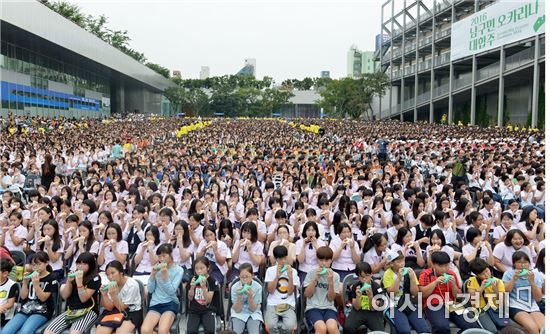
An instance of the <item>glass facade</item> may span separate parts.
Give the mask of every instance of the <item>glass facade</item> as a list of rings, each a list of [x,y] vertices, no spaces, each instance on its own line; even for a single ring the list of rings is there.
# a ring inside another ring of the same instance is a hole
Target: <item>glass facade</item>
[[[49,80],[65,84],[82,89],[86,89],[100,93],[108,97],[110,93],[110,87],[108,79],[86,70],[76,65],[65,63],[60,61],[20,47],[2,40],[0,51],[0,67],[20,73],[26,74],[31,76],[31,82],[35,82],[38,84],[37,88],[47,88],[47,81]]]
[[[99,117],[110,114],[110,107],[101,105],[102,97],[110,99],[110,85],[109,80],[83,68],[57,60],[7,42],[2,40],[0,51],[0,69],[29,76],[30,87],[27,83],[2,81],[1,111],[3,115],[12,112],[18,114],[27,114],[33,116],[62,117]],[[67,85],[73,91],[64,93],[56,91],[55,86],[56,82]],[[96,98],[85,98],[86,90],[95,92]]]

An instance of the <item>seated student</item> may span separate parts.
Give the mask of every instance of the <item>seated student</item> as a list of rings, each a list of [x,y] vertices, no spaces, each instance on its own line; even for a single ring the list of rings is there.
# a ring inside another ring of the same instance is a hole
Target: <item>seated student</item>
[[[361,252],[358,243],[353,239],[351,226],[346,223],[341,223],[336,226],[336,231],[337,237],[332,239],[329,246],[333,251],[333,260],[332,267],[335,272],[339,274],[341,281],[349,274],[352,274],[355,270],[356,264],[360,262]]]
[[[238,334],[242,334],[246,327],[248,334],[259,334],[262,326],[262,313],[261,309],[262,295],[262,288],[261,284],[253,280],[254,275],[251,263],[243,263],[239,268],[238,272],[239,282],[232,285],[230,297],[232,301],[231,316],[230,320],[232,329]]]
[[[78,225],[78,237],[74,238],[74,240],[70,240],[71,242],[65,251],[65,260],[70,259],[76,259],[81,253],[85,252],[89,252],[97,256],[99,250],[100,244],[94,237],[92,224],[88,221],[84,221]],[[76,268],[76,261],[72,261],[71,265],[70,270],[75,272]]]
[[[387,264],[387,259],[386,255],[389,250],[388,247],[388,242],[385,234],[380,233],[376,233],[369,237],[368,238],[363,247],[364,259],[363,261],[369,263],[373,272],[374,279],[381,279],[383,275],[385,267]]]
[[[470,328],[478,328],[478,324],[469,322],[465,317],[454,312],[450,312],[448,319],[446,316],[446,311],[443,304],[454,301],[461,290],[457,282],[457,278],[454,272],[449,269],[450,258],[447,253],[440,251],[432,252],[431,261],[433,268],[426,269],[420,273],[419,280],[420,290],[423,297],[422,305],[423,305],[425,314],[432,327],[432,333],[441,334],[450,334],[450,320],[462,330]],[[428,300],[433,307],[428,307]],[[437,295],[437,298],[430,296]]]
[[[202,323],[205,334],[211,334],[215,333],[216,327],[216,310],[215,305],[212,301],[216,292],[219,292],[219,286],[214,278],[208,274],[211,266],[210,262],[206,257],[202,256],[194,260],[195,275],[191,280],[188,291],[189,306],[187,328],[187,333],[192,334],[198,333],[199,327]]]
[[[503,242],[496,245],[493,253],[494,261],[494,266],[501,274],[509,270],[513,270],[513,265],[512,258],[514,253],[518,251],[525,252],[530,258],[531,263],[533,264],[536,257],[537,256],[529,241],[523,232],[518,229],[511,229],[506,235],[506,237]]]
[[[417,308],[420,307],[416,298],[419,290],[418,285],[418,280],[414,271],[411,267],[405,267],[405,258],[401,252],[390,251],[387,256],[388,264],[388,269],[385,271],[382,282],[384,289],[390,294],[389,303],[390,311],[398,334],[410,334],[412,326],[417,333],[426,333],[430,332],[430,328],[423,317],[419,317]],[[404,304],[409,302],[413,304],[401,310]]]
[[[283,334],[290,334],[296,327],[297,320],[295,308],[296,309],[294,294],[295,290],[299,288],[300,282],[296,270],[292,268],[291,264],[288,260],[288,249],[284,246],[280,245],[273,248],[273,255],[275,259],[275,265],[266,269],[265,281],[267,284],[268,295],[267,300],[267,304],[264,316],[265,322],[270,333],[278,333],[278,321],[282,319],[282,330]]]
[[[470,277],[466,283],[471,299],[471,304],[478,309],[479,315],[478,321],[483,328],[493,333],[497,333],[500,328],[497,328],[497,324],[493,322],[489,312],[496,312],[493,314],[499,315],[499,310],[504,310],[504,297],[505,290],[504,283],[499,279],[492,276],[491,269],[488,263],[484,259],[476,258],[470,264],[470,270],[476,276]]]
[[[52,269],[49,265],[49,258],[47,252],[37,252],[31,261],[33,271],[25,273],[21,288],[20,296],[22,305],[21,309],[6,325],[2,327],[1,333],[12,333],[31,334],[53,317],[55,299],[51,294],[58,291],[58,283],[51,274]]]
[[[509,212],[505,212],[501,214],[501,224],[496,227],[495,228],[493,232],[493,241],[495,245],[496,245],[504,241],[506,237],[506,234],[512,229],[514,225],[513,220],[513,215]]]
[[[119,225],[115,223],[110,223],[107,227],[105,231],[105,235],[104,240],[101,244],[97,259],[97,262],[100,266],[100,271],[104,271],[108,263],[114,260],[121,262],[125,266],[127,258],[129,253],[128,244],[122,237],[122,231]]]
[[[227,258],[231,254],[225,243],[217,239],[214,226],[209,225],[202,229],[203,238],[197,246],[195,255],[199,257],[204,256],[210,261],[210,267],[209,275],[213,277],[221,286],[224,282],[224,278],[228,270]]]
[[[412,234],[410,230],[406,227],[401,227],[398,231],[395,241],[395,243],[391,245],[390,250],[395,252],[400,251],[405,257],[405,264],[409,267],[416,269],[424,268],[425,264],[421,248],[420,247],[420,243],[413,241]]]
[[[337,311],[334,302],[336,298],[340,283],[340,277],[330,267],[332,263],[333,253],[332,249],[326,246],[318,248],[316,254],[319,263],[319,267],[308,272],[303,284],[305,288],[304,295],[307,299],[305,313],[305,317],[310,327],[312,327],[316,333],[320,333],[339,334],[337,318]]]
[[[17,283],[8,277],[14,265],[5,258],[0,260],[0,327],[4,327],[7,322],[13,317],[15,311],[14,306],[16,298],[16,293]]]
[[[232,253],[233,270],[231,274],[231,279],[234,279],[237,275],[241,264],[247,263],[251,263],[255,274],[257,274],[259,269],[259,265],[265,262],[265,256],[263,250],[264,246],[258,239],[258,233],[256,225],[251,222],[245,222],[241,228],[241,238],[238,243],[235,243]]]
[[[135,254],[134,262],[136,266],[133,276],[149,276],[151,272],[153,264],[157,263],[158,259],[156,255],[156,251],[160,245],[160,233],[159,229],[155,226],[151,226],[145,233],[145,241],[139,244],[137,250]],[[145,285],[147,280],[140,279]]]
[[[272,241],[269,246],[268,255],[271,263],[275,263],[276,260],[273,254],[274,248],[280,245],[286,247],[288,255],[287,261],[291,266],[295,262],[296,258],[296,245],[289,241],[290,230],[288,225],[278,225],[276,231],[277,236],[276,240]]]
[[[384,321],[383,314],[378,304],[374,306],[375,295],[381,295],[383,291],[381,287],[377,283],[372,280],[372,270],[370,265],[365,262],[360,262],[356,267],[355,272],[360,280],[352,286],[350,296],[353,306],[350,313],[346,318],[344,325],[344,334],[353,334],[360,326],[365,325],[371,331],[384,331]]]
[[[60,287],[60,296],[67,301],[67,310],[54,319],[47,327],[44,334],[59,334],[69,327],[72,334],[81,334],[93,324],[97,319],[99,310],[98,299],[98,292],[101,286],[101,280],[97,272],[95,256],[87,251],[78,256],[76,260],[77,266],[77,270],[74,277],[70,274],[68,275],[67,282]],[[75,320],[67,321],[67,317],[69,310],[73,311],[82,310],[87,311]]]
[[[162,244],[157,250],[156,254],[161,267],[158,271],[156,265],[153,266],[148,282],[147,287],[149,292],[152,296],[149,303],[149,309],[141,327],[141,333],[146,334],[152,334],[158,323],[160,333],[168,333],[171,326],[178,312],[180,300],[177,295],[177,291],[182,281],[183,273],[183,269],[174,262],[172,256],[173,250],[171,244]]]
[[[530,257],[522,251],[516,251],[512,257],[513,269],[505,272],[502,279],[505,285],[505,289],[509,294],[510,305],[509,312],[510,318],[525,328],[529,334],[535,334],[540,332],[544,327],[544,315],[537,304],[543,298],[544,282],[544,275],[534,271],[530,271],[531,264]]]
[[[488,240],[482,240],[482,231],[474,227],[472,227],[467,230],[466,234],[466,238],[467,244],[463,245],[462,254],[467,262],[471,262],[474,258],[481,258],[487,261],[490,265],[494,264],[493,254],[491,246]]]
[[[301,238],[296,243],[296,249],[300,250],[297,256],[297,261],[299,262],[298,273],[301,283],[305,279],[306,273],[318,266],[318,261],[316,255],[316,251],[319,247],[327,245],[326,243],[320,239],[319,225],[313,221],[308,221],[305,225],[301,233]]]
[[[22,225],[23,223],[23,218],[20,212],[12,211],[9,216],[9,226],[3,227],[0,231],[0,246],[5,246],[9,251],[18,250],[23,251],[27,236],[28,232],[26,227]]]
[[[101,304],[106,311],[99,318],[99,324],[96,329],[96,334],[110,334],[114,331],[120,334],[132,333],[136,328],[140,328],[143,322],[142,299],[140,293],[140,288],[138,282],[134,279],[125,275],[123,266],[119,261],[114,260],[106,266],[106,274],[110,282],[109,285],[102,286],[101,291]],[[124,312],[125,315],[121,324],[115,327],[111,324],[107,325],[103,323],[103,317],[114,312]]]
[[[144,218],[145,212],[145,208],[141,205],[137,205],[133,210],[132,220],[126,223],[122,224],[122,228],[124,228],[122,239],[126,242],[128,246],[128,250],[130,254],[134,254],[136,251],[139,244],[145,240],[145,231],[151,226],[148,221]]]

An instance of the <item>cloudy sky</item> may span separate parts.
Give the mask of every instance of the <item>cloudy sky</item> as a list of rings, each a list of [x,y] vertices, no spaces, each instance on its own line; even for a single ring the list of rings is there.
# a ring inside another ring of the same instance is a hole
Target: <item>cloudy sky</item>
[[[97,16],[104,13],[109,19],[108,26],[113,29],[128,30],[131,39],[131,47],[144,53],[149,60],[174,70],[180,70],[185,78],[198,78],[201,66],[210,66],[211,75],[235,74],[242,66],[245,58],[255,58],[257,62],[257,77],[270,76],[279,82],[287,78],[318,77],[321,70],[330,70],[332,78],[346,76],[346,54],[353,43],[363,50],[374,50],[376,34],[380,31],[381,1],[367,0],[187,0],[136,1],[68,0],[79,5],[85,13]]]

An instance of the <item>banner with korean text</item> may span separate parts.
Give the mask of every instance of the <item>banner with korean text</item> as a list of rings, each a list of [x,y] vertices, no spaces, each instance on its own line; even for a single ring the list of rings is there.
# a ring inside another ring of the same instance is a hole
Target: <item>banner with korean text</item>
[[[544,0],[502,0],[494,4],[457,22],[452,25],[451,44],[451,61],[498,47],[539,34],[544,33],[545,29],[545,17]]]

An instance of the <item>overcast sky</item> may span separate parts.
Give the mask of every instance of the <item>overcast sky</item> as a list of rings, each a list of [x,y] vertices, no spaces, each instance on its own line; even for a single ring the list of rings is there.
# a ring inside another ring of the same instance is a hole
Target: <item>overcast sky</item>
[[[243,66],[245,58],[255,58],[257,62],[257,77],[272,76],[278,83],[287,78],[319,77],[321,70],[329,70],[333,78],[343,77],[346,73],[346,54],[352,44],[356,44],[361,50],[375,50],[375,37],[380,31],[381,1],[364,0],[211,0],[114,1],[96,0],[68,0],[79,5],[85,13],[94,15],[105,14],[109,19],[108,26],[113,29],[127,30],[132,39],[131,47],[145,54],[149,60],[174,70],[180,70],[185,78],[198,78],[201,66],[209,66],[212,76],[236,73]]]

